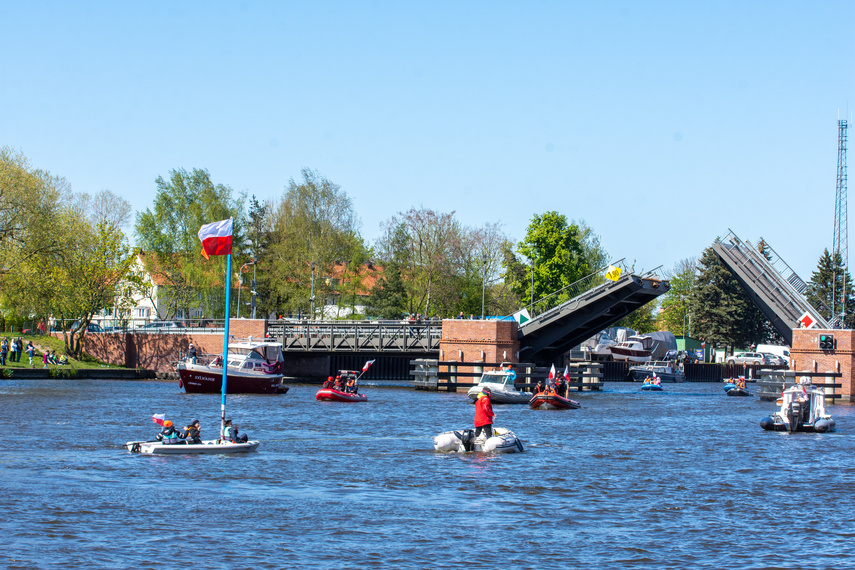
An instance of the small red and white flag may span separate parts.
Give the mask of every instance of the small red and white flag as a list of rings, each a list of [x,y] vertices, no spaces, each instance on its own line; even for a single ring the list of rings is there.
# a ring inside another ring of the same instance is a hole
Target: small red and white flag
[[[567,381],[569,381],[569,366],[567,365],[565,365],[565,369],[563,375],[564,379]]]
[[[548,376],[548,379],[554,379],[556,375],[556,370],[554,364],[552,364],[551,369]]]
[[[376,360],[371,360],[366,362],[362,369],[362,372],[366,372],[375,361]]]
[[[232,248],[233,218],[203,225],[198,232],[198,236],[202,244],[202,254],[207,260],[212,255],[230,255]]]
[[[701,348],[705,348],[706,343],[705,342],[704,340],[701,345]]]
[[[152,421],[157,424],[161,426],[165,425],[164,424],[165,418],[165,414],[156,414],[152,416]]]

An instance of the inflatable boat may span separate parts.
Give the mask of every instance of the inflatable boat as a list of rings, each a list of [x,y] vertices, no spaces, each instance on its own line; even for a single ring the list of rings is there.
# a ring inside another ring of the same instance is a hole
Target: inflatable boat
[[[531,397],[529,403],[530,409],[577,409],[581,408],[580,402],[572,400],[554,393],[538,393]]]
[[[485,438],[484,434],[475,439],[475,429],[468,429],[443,432],[433,438],[435,450],[441,452],[455,452],[459,453],[474,452],[513,453],[525,451],[522,442],[512,431],[497,426],[493,431],[493,437]]]
[[[825,411],[825,394],[823,390],[812,385],[809,379],[804,378],[801,382],[783,391],[780,410],[760,421],[760,426],[767,431],[812,432],[824,433],[835,430],[835,420]]]
[[[729,390],[726,393],[727,396],[738,397],[744,397],[751,396],[751,393],[746,390],[745,388],[734,387]]]
[[[364,394],[345,392],[331,388],[321,388],[316,395],[316,400],[321,401],[350,402],[362,402],[367,401],[367,396]]]

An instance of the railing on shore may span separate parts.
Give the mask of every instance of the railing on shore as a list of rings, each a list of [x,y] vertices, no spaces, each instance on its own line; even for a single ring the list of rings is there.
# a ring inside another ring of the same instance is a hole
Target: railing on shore
[[[410,374],[413,378],[414,387],[418,390],[443,391],[453,392],[465,390],[478,385],[480,378],[484,371],[498,369],[500,362],[471,362],[441,361],[434,359],[416,359],[410,361]],[[570,363],[568,388],[578,390],[599,390],[602,385],[601,363]],[[546,367],[538,367],[531,363],[513,363],[517,376],[514,387],[523,390],[530,390],[535,387],[538,381],[546,381],[550,369]]]
[[[760,371],[760,380],[756,381],[758,398],[765,401],[773,401],[780,397],[784,390],[798,384],[801,378],[805,377],[810,378],[813,386],[824,389],[826,400],[831,402],[843,396],[835,392],[836,388],[841,388],[842,384],[828,381],[822,382],[813,382],[815,378],[829,379],[842,378],[842,373],[826,372],[775,370],[764,369]]]

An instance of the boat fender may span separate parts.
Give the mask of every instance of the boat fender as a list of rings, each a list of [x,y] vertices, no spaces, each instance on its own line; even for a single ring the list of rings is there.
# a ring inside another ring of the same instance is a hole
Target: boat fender
[[[516,438],[516,441],[515,441],[517,449],[520,451],[518,452],[523,452],[524,450],[523,444],[519,438]]]
[[[760,425],[762,429],[769,431],[773,431],[775,428],[775,423],[772,417],[768,416],[761,420]]]

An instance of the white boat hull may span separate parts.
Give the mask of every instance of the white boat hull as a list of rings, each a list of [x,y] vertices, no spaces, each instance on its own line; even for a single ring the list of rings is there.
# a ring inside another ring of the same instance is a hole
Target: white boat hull
[[[525,451],[523,445],[513,432],[504,428],[493,428],[494,436],[489,438],[480,437],[474,440],[473,435],[474,430],[470,429],[444,432],[433,438],[435,450],[441,452],[456,452],[460,453],[473,452],[512,453]]]
[[[219,454],[238,453],[254,451],[258,448],[260,442],[256,440],[251,440],[245,443],[222,442],[218,440],[210,440],[197,444],[178,443],[174,444],[164,444],[159,441],[147,441],[129,442],[124,445],[129,451],[149,455],[196,454]]]

